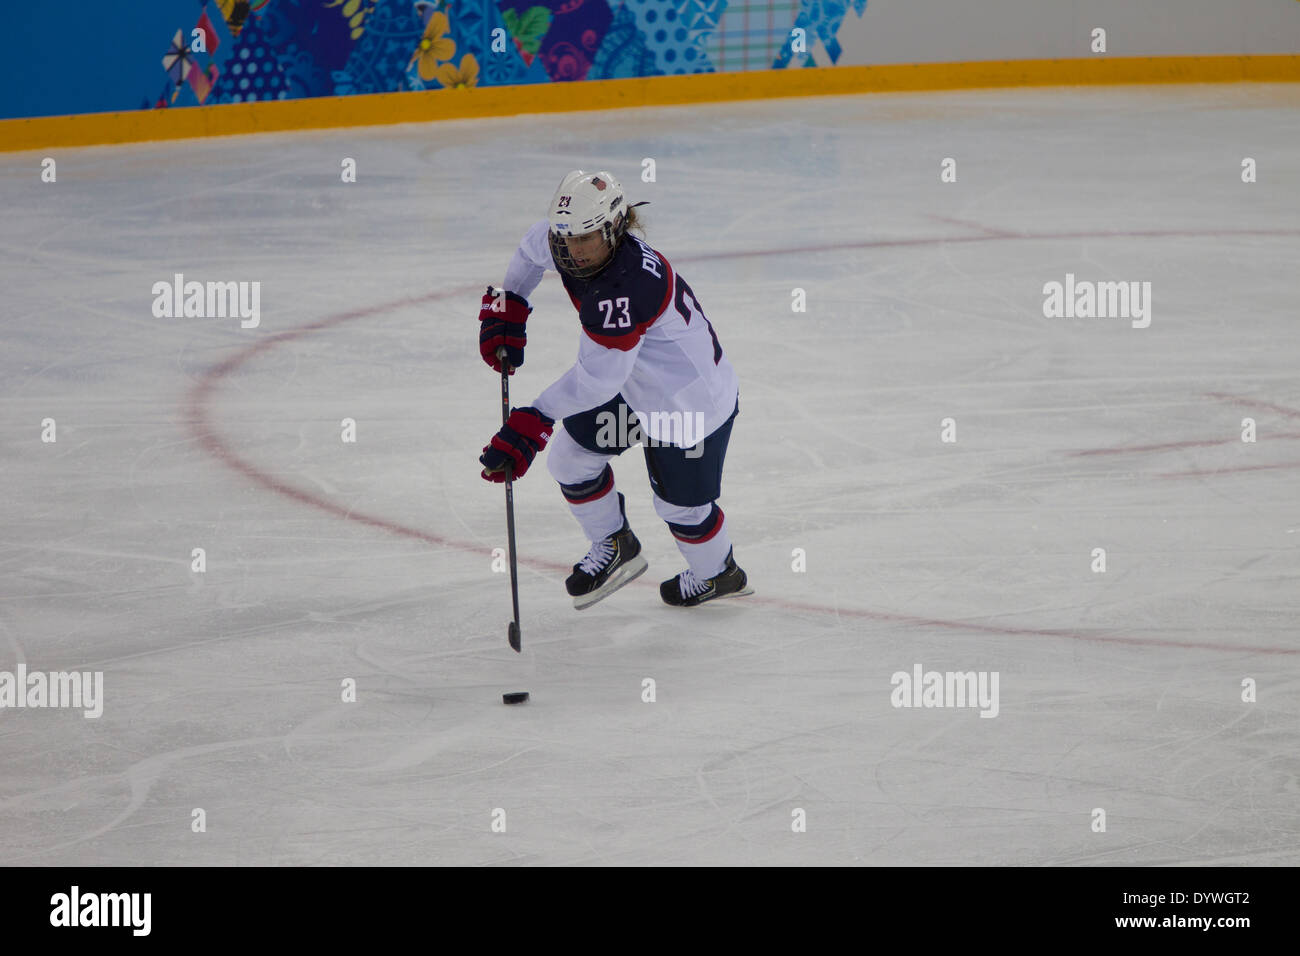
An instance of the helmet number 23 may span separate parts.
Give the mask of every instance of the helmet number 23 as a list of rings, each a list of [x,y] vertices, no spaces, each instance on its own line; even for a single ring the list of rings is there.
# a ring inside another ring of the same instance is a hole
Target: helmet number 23
[[[606,329],[624,329],[632,327],[632,320],[630,314],[630,301],[628,297],[619,297],[615,299],[598,300],[597,304],[604,316],[602,327]],[[615,312],[616,307],[619,311],[616,316]]]

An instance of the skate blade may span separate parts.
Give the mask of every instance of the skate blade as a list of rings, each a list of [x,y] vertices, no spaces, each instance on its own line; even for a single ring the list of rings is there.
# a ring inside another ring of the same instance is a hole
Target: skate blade
[[[710,598],[695,605],[666,605],[670,607],[676,607],[687,610],[693,609],[715,603],[719,601],[755,594],[753,587],[746,586],[740,590],[723,595]]]
[[[648,563],[644,556],[638,555],[622,567],[608,580],[601,587],[596,590],[574,598],[574,606],[578,611],[589,607],[603,599],[637,578],[647,570]]]

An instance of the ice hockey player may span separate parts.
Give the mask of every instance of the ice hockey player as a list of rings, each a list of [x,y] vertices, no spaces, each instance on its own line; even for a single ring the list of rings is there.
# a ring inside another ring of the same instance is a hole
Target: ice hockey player
[[[592,546],[565,583],[577,609],[587,608],[644,573],[648,564],[626,519],[623,495],[616,491],[611,460],[641,440],[656,512],[668,525],[688,568],[660,585],[661,598],[669,605],[692,607],[715,599],[750,594],[745,573],[734,561],[725,515],[718,505],[725,454],[738,407],[738,379],[693,291],[665,257],[629,231],[640,227],[635,207],[629,207],[622,186],[609,173],[575,170],[564,177],[552,200],[548,218],[529,228],[508,265],[503,288],[487,290],[480,311],[480,352],[487,364],[500,374],[503,354],[508,373],[523,365],[530,296],[548,268],[557,271],[577,311],[582,330],[576,363],[526,407],[516,407],[481,455],[482,478],[496,482],[521,479],[555,432],[547,465]]]

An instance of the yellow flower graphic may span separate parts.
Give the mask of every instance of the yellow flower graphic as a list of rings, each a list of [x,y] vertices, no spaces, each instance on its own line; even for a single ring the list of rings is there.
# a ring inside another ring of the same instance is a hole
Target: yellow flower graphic
[[[479,66],[476,59],[472,53],[466,53],[462,59],[459,68],[449,62],[442,64],[436,68],[435,77],[440,84],[447,89],[476,87],[479,71]]]
[[[440,61],[449,60],[454,56],[456,49],[455,41],[445,36],[449,28],[449,20],[444,12],[435,12],[431,17],[419,45],[411,58],[411,63],[418,59],[418,73],[422,79],[428,81],[434,79],[440,68],[436,65]]]

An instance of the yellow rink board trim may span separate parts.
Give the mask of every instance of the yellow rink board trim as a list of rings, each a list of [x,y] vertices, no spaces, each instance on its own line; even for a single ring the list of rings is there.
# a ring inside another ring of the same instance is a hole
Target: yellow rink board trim
[[[573,111],[803,96],[1002,87],[1124,84],[1238,82],[1300,82],[1300,55],[1261,55],[1069,59],[857,66],[738,72],[376,94],[0,120],[0,152],[197,137]]]

